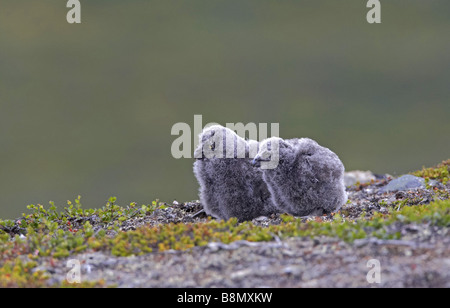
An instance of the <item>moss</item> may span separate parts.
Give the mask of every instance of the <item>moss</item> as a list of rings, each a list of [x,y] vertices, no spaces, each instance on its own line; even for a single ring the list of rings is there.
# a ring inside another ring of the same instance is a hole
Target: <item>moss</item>
[[[44,287],[48,277],[41,271],[33,271],[37,264],[37,263],[32,261],[26,262],[23,261],[19,258],[15,258],[17,259],[5,261],[0,269],[0,287],[4,288],[7,287],[18,287],[22,288],[33,287]]]
[[[438,200],[428,205],[416,206],[408,206],[404,207],[400,210],[392,213],[387,221],[391,223],[398,221],[405,223],[429,223],[436,226],[445,227],[450,227],[450,200]]]
[[[423,167],[422,170],[417,171],[412,173],[413,175],[425,178],[427,180],[432,179],[436,179],[442,182],[444,185],[447,184],[450,177],[450,159],[446,160],[434,167],[428,168]]]
[[[54,288],[106,288],[115,287],[115,285],[107,285],[103,279],[96,281],[82,281],[79,283],[69,283],[66,281],[64,281],[60,284],[56,284],[51,286]]]
[[[44,271],[36,270],[37,262],[33,261],[23,261],[19,256],[16,259],[4,262],[0,270],[0,288],[37,288],[48,287],[47,280],[49,278]],[[84,281],[78,284],[71,284],[64,280],[61,284],[55,284],[50,287],[65,288],[70,288],[74,287],[79,288],[106,287],[106,283],[102,280],[97,281]]]

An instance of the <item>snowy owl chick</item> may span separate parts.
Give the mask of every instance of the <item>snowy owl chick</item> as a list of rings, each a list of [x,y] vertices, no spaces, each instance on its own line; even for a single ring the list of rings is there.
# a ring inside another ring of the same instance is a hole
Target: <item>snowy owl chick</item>
[[[348,200],[343,180],[344,172],[344,165],[335,153],[328,149],[319,145],[316,141],[306,138],[285,140],[272,137],[261,142],[259,152],[252,162],[256,167],[263,161],[267,161],[270,155],[267,151],[274,142],[278,143],[278,167],[263,170],[263,178],[267,185],[272,197],[272,201],[278,211],[288,213],[297,216],[321,215],[338,210]]]
[[[232,217],[236,217],[240,221],[250,220],[257,217],[270,215],[275,209],[271,201],[271,196],[266,184],[262,178],[262,170],[253,166],[249,153],[253,147],[255,154],[258,148],[258,142],[251,140],[247,141],[237,135],[234,131],[219,125],[207,127],[199,136],[199,144],[195,151],[194,173],[200,185],[199,196],[206,213],[217,218],[227,220]]]

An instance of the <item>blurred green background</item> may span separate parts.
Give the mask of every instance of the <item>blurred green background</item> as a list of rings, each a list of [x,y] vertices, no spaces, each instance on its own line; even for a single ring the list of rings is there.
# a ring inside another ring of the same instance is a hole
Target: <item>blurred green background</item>
[[[359,169],[399,174],[437,163],[450,157],[450,30],[450,1],[382,1],[382,24],[371,25],[366,22],[366,0],[335,1],[241,0],[82,1],[82,24],[67,24],[66,19],[66,0],[1,0],[0,6],[0,218],[18,217],[30,203],[47,205],[51,199],[61,206],[80,193],[84,207],[101,207],[110,196],[117,196],[120,205],[133,201],[146,204],[157,198],[163,201],[196,199],[198,186],[192,171],[193,159],[173,159],[170,151],[172,142],[171,127],[179,121],[193,125],[194,114],[202,114],[204,122],[280,123],[280,137],[309,137],[330,148],[340,156],[348,170]]]

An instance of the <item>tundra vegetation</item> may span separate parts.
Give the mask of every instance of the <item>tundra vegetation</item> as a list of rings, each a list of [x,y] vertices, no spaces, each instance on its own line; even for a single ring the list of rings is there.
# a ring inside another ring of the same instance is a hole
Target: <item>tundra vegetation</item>
[[[450,225],[450,202],[448,181],[450,168],[450,159],[432,168],[425,168],[412,174],[425,178],[426,182],[433,179],[434,186],[428,185],[426,189],[409,193],[386,193],[375,198],[371,194],[370,206],[361,207],[361,200],[356,196],[366,189],[375,189],[387,183],[386,179],[365,184],[349,187],[349,201],[338,212],[316,217],[296,217],[286,214],[274,215],[268,225],[260,224],[257,219],[240,223],[234,218],[227,220],[216,220],[209,217],[193,218],[196,210],[192,208],[192,202],[170,204],[156,200],[146,206],[133,203],[124,206],[118,205],[116,197],[111,197],[103,207],[95,209],[83,209],[80,195],[73,201],[69,201],[60,209],[51,201],[47,207],[39,204],[26,206],[29,210],[16,220],[0,220],[0,287],[19,287],[106,286],[105,281],[85,282],[74,285],[66,284],[48,285],[48,274],[40,270],[38,266],[43,259],[52,262],[73,257],[80,253],[101,251],[116,256],[132,256],[171,250],[187,250],[197,246],[205,246],[212,242],[220,242],[227,244],[240,240],[254,242],[277,241],[292,237],[336,237],[350,243],[358,239],[373,237],[380,239],[401,239],[402,235],[394,225],[425,224],[447,229]],[[186,220],[177,222],[157,221],[158,214],[181,209],[186,215]]]

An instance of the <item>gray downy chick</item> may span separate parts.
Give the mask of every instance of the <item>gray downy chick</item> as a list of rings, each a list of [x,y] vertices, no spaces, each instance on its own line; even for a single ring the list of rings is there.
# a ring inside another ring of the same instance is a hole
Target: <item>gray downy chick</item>
[[[272,200],[279,212],[285,212],[297,216],[318,216],[339,210],[341,206],[345,204],[348,198],[345,190],[344,179],[344,165],[335,153],[328,149],[319,145],[316,141],[306,138],[285,140],[272,137],[261,142],[259,151],[252,163],[257,167],[272,155],[270,149],[273,143],[278,143],[278,167],[263,170],[263,177],[272,196]]]
[[[268,216],[276,211],[271,201],[271,196],[266,184],[262,178],[262,170],[253,167],[250,153],[254,152],[254,157],[258,150],[258,142],[253,140],[247,141],[239,136],[233,131],[219,125],[207,127],[199,136],[199,144],[195,151],[194,173],[200,185],[199,193],[200,199],[206,213],[214,217],[226,220],[234,216],[240,221],[250,220],[260,216]]]

